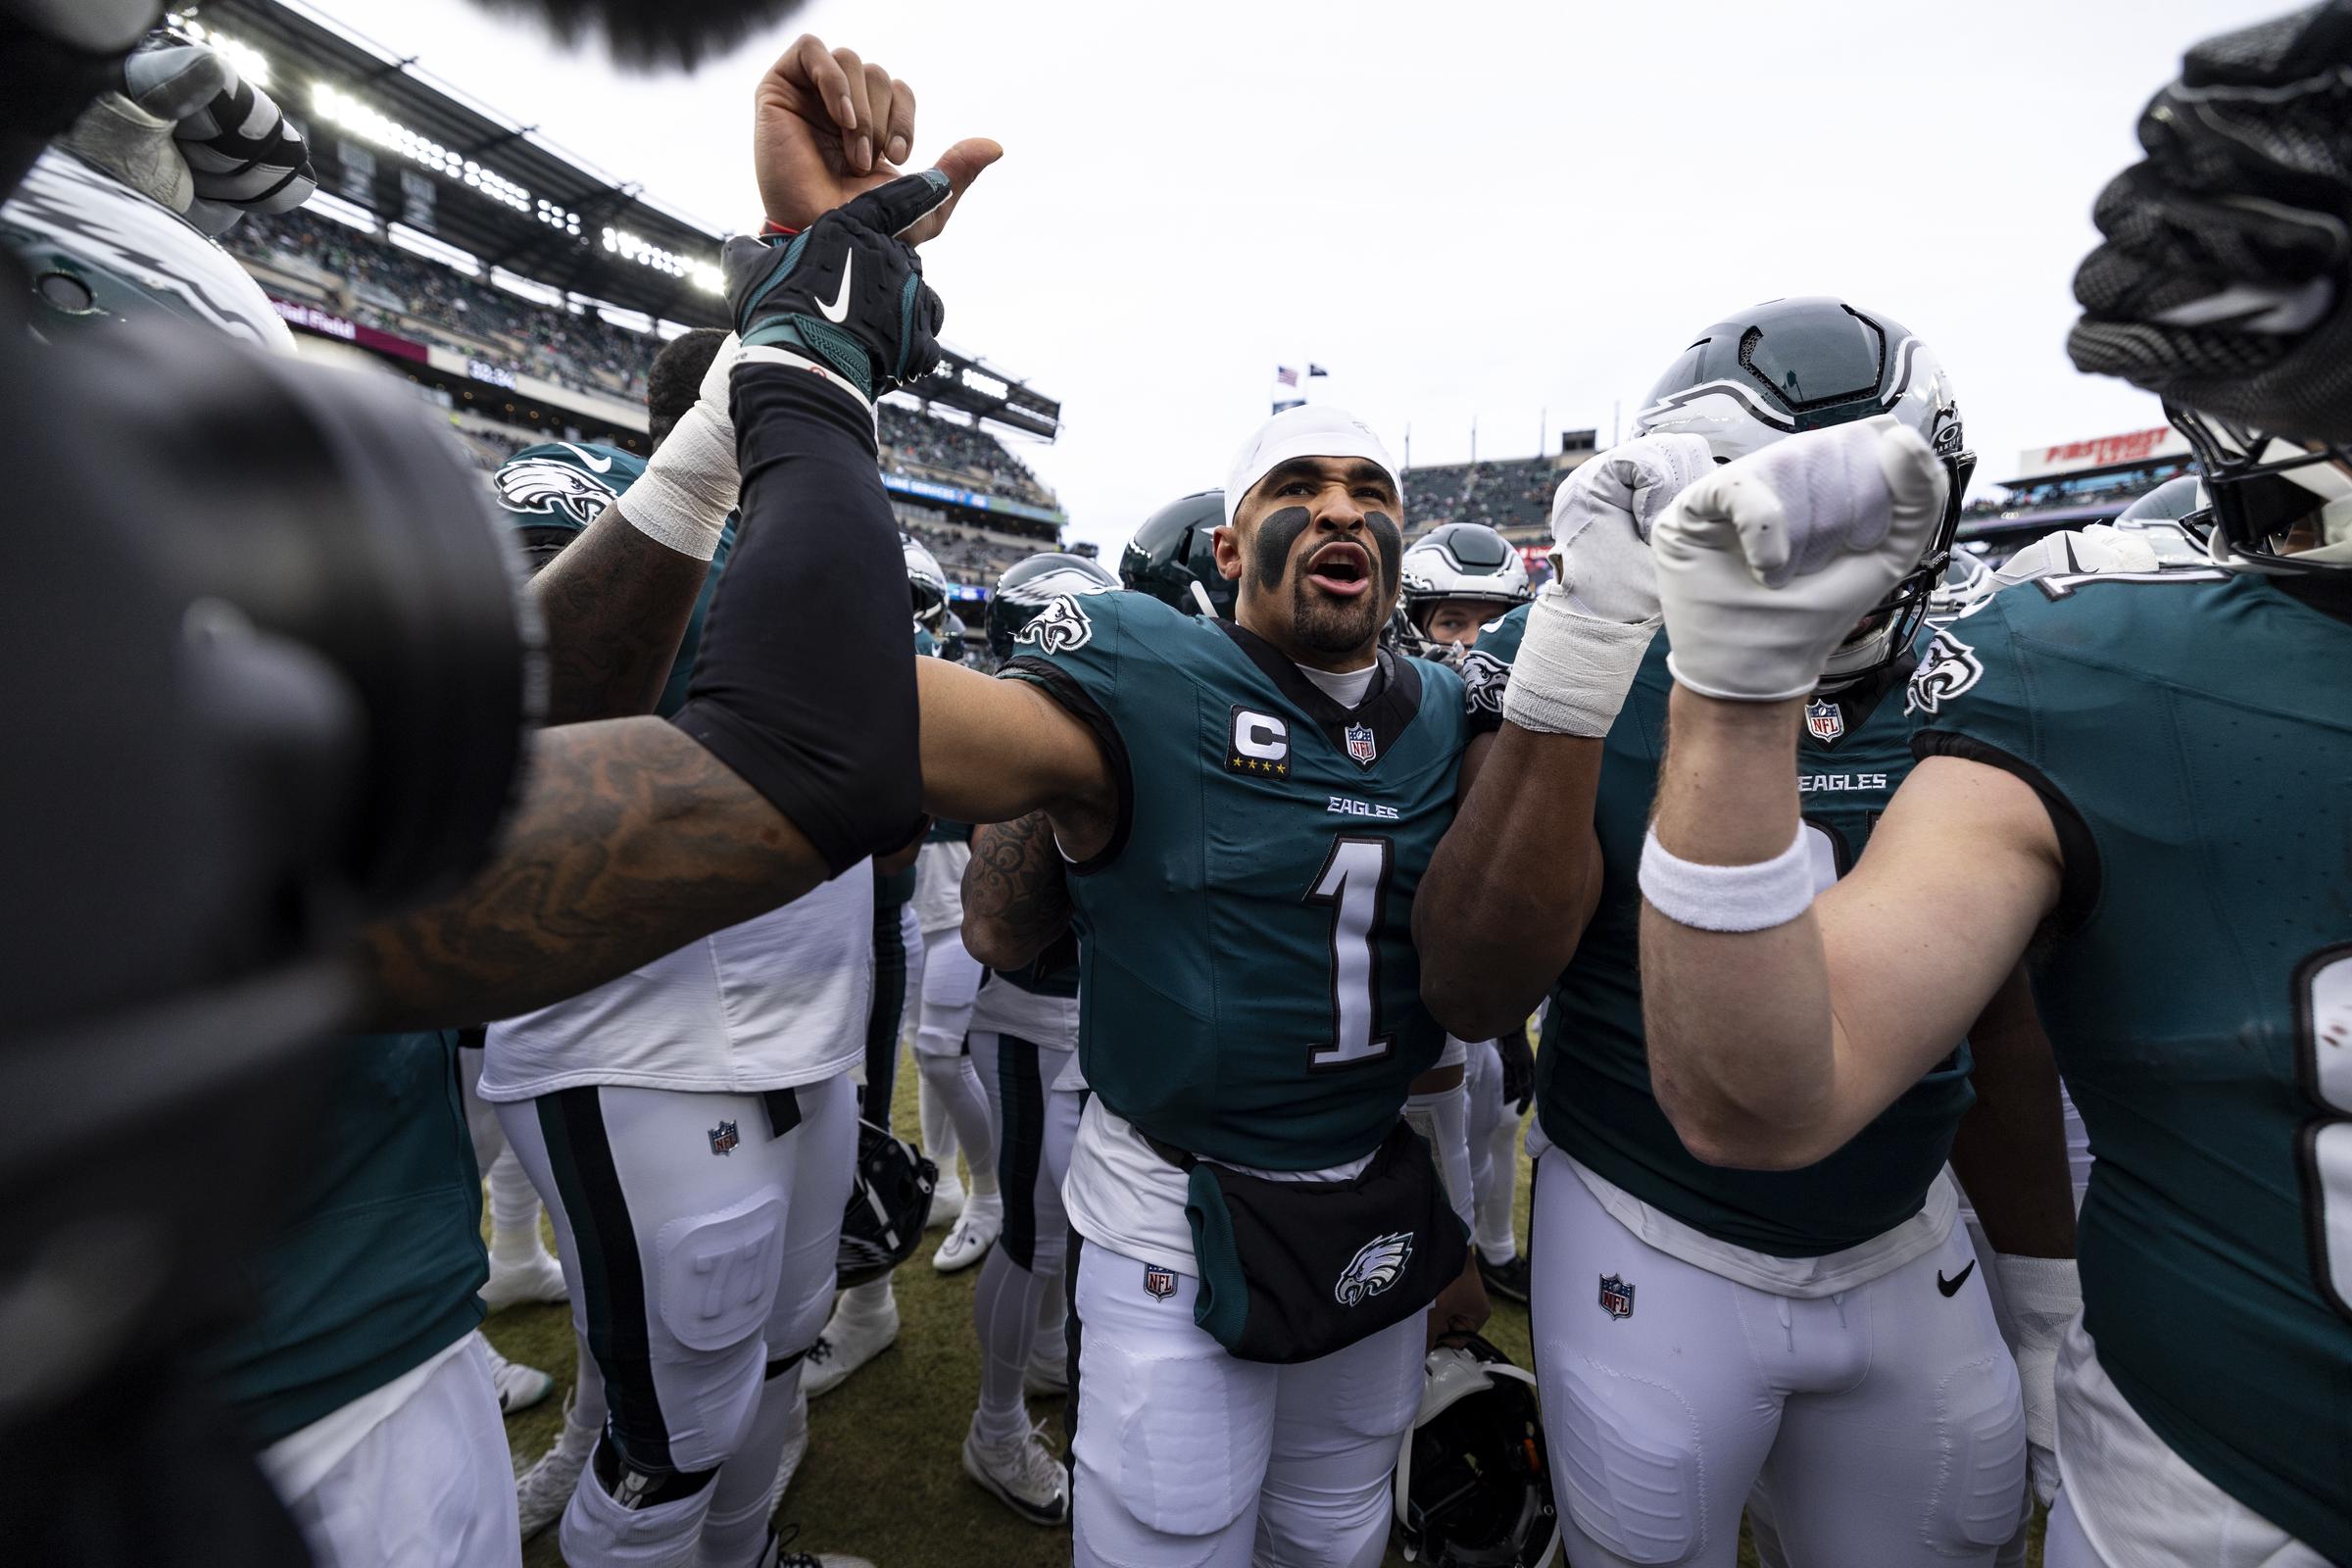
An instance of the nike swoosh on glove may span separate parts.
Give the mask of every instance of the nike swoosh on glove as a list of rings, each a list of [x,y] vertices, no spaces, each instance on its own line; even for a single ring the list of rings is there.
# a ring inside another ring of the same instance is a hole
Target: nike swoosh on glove
[[[2352,440],[2352,302],[2346,299],[2352,241],[2352,0],[2335,0],[2202,42],[2186,53],[2180,77],[2158,92],[2141,115],[2137,137],[2149,157],[2122,172],[2100,193],[2092,218],[2104,238],[2079,268],[2074,289],[2084,314],[2069,335],[2069,354],[2084,372],[2118,375],[2175,403],[2270,432],[2329,441]]]
[[[1684,432],[1645,435],[1609,449],[1579,466],[1557,489],[1550,516],[1560,577],[1577,612],[1625,624],[1653,618],[1660,612],[1649,542],[1657,521],[1680,493],[1715,468],[1712,452],[1703,438]]]
[[[1669,668],[1679,683],[1704,696],[1739,701],[1784,701],[1813,691],[1829,656],[1922,558],[1943,511],[1949,479],[1927,442],[1889,415],[1791,436],[1713,470],[1682,493],[1659,520],[1652,542],[1661,606],[1670,640]]]
[[[925,374],[937,365],[944,305],[923,279],[920,258],[914,247],[895,237],[953,196],[947,174],[930,169],[890,181],[822,216],[797,236],[734,237],[721,250],[727,295],[744,350],[738,363],[771,357],[763,349],[821,363],[871,406],[877,397]]]

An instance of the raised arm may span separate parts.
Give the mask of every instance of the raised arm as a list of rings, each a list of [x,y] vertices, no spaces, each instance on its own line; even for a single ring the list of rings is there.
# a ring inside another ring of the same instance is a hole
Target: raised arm
[[[923,807],[937,816],[979,824],[1006,822],[1042,811],[1064,852],[1081,861],[1102,849],[1115,830],[1120,789],[1102,742],[1069,710],[1028,681],[993,678],[941,659],[915,661],[921,707]]]
[[[1675,502],[1655,534],[1660,592],[1673,648],[1669,739],[1642,873],[1642,990],[1654,1093],[1692,1153],[1711,1162],[1767,1168],[1797,1168],[1834,1152],[1955,1046],[2013,969],[2060,893],[2062,862],[2048,811],[2028,784],[1994,766],[1938,756],[1922,761],[1899,789],[1855,870],[1817,898],[1800,831],[1796,749],[1802,708],[1830,653],[1918,562],[1948,494],[1933,452],[1913,431],[1877,419],[1789,437],[1705,476]]]
[[[1422,994],[1433,1014],[1459,1039],[1488,1039],[1520,1027],[1568,963],[1598,898],[1602,869],[1592,816],[1602,743],[1597,738],[1543,733],[1506,722],[1496,734],[1475,739],[1465,760],[1462,808],[1439,844],[1413,901],[1414,935],[1422,965]]]

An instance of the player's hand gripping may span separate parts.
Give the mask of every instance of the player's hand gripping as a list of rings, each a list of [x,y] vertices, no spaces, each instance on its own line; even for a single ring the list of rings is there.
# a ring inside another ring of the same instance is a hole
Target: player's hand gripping
[[[808,229],[819,216],[898,177],[914,143],[916,103],[909,85],[847,49],[829,50],[813,35],[803,35],[770,68],[756,89],[754,146],[757,178],[765,216],[776,225],[795,231]],[[995,142],[982,138],[957,142],[941,155],[938,166],[952,188],[947,200],[898,236],[917,245],[941,232],[960,194],[1003,151]]]
[[[1771,703],[1812,691],[1831,653],[1919,562],[1944,510],[1949,479],[1926,441],[1888,415],[1870,419],[1793,435],[1714,470],[1683,493],[1660,518],[1653,540],[1659,596],[1670,640],[1669,666],[1678,682],[1704,697]]]
[[[1616,718],[1658,624],[1659,606],[1649,539],[1656,520],[1677,494],[1712,468],[1711,451],[1697,436],[1671,433],[1638,437],[1587,461],[1558,487],[1551,512],[1558,580],[1536,599],[1504,700],[1504,717],[1523,730],[1590,738],[1604,736]]]
[[[2335,0],[2202,42],[2187,52],[2180,78],[2157,93],[2142,114],[2137,135],[2148,156],[2120,174],[2101,192],[2092,215],[2104,238],[2078,270],[2074,288],[2084,313],[2068,340],[2072,359],[2082,371],[2120,375],[2173,403],[2306,440],[2352,441],[2352,234],[2343,218],[2352,208],[2352,0]]]

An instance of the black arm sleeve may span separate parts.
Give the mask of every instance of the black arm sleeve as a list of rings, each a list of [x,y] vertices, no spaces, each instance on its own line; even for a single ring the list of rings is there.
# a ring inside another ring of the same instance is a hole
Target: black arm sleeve
[[[871,417],[848,394],[812,373],[771,364],[745,364],[734,370],[731,399],[742,479],[738,539],[711,605],[688,696],[672,722],[759,791],[811,842],[836,875],[866,856],[900,847],[915,833],[921,814],[917,700],[909,630],[910,603],[896,524],[880,478]],[[823,625],[826,656],[820,668],[808,659],[813,625]]]

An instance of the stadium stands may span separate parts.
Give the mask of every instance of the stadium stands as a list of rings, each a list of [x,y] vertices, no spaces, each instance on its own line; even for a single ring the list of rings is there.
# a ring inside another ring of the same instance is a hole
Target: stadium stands
[[[1404,475],[1408,514],[1415,535],[1449,522],[1480,522],[1495,528],[1518,542],[1526,542],[1530,531],[1540,534],[1548,528],[1550,502],[1563,471],[1549,456],[1492,462],[1409,468]]]

